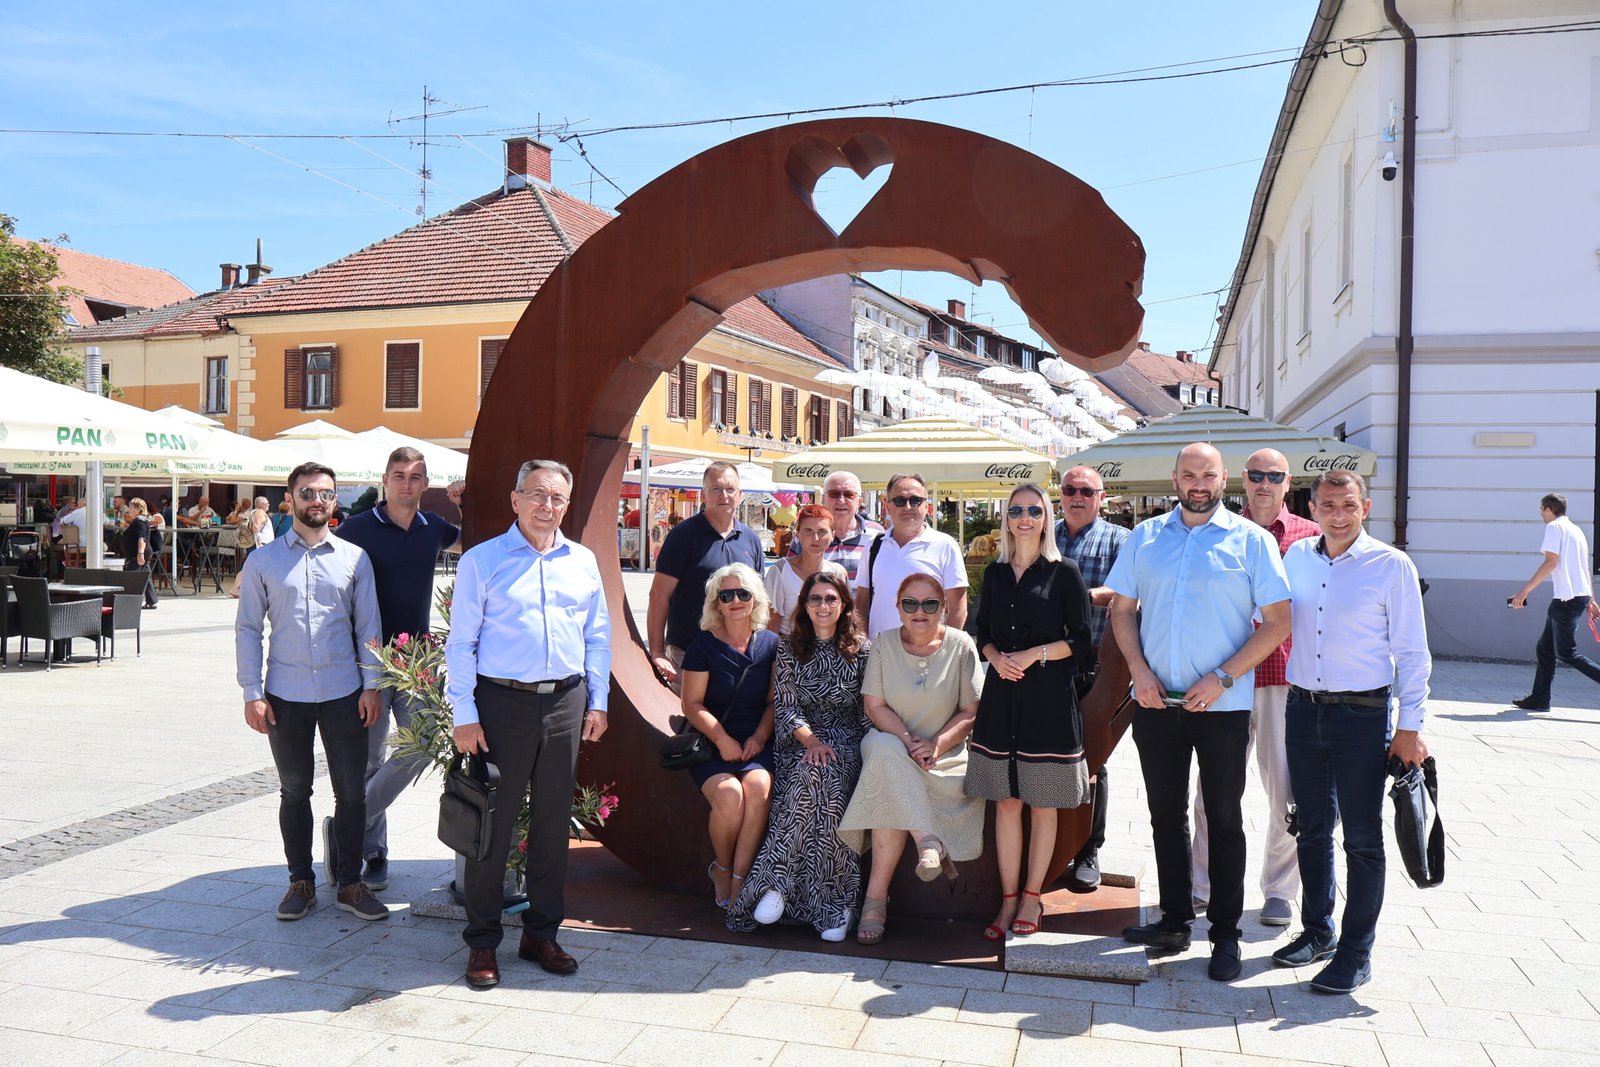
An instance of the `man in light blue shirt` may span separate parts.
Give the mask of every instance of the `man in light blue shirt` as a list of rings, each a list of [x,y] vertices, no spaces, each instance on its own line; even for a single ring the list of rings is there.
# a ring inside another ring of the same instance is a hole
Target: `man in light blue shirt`
[[[1289,590],[1276,541],[1265,529],[1221,507],[1227,476],[1220,453],[1209,444],[1195,443],[1180,451],[1173,476],[1180,507],[1137,526],[1122,548],[1106,582],[1116,597],[1111,609],[1112,631],[1129,664],[1136,706],[1133,731],[1145,781],[1157,861],[1162,919],[1123,931],[1128,940],[1178,952],[1188,947],[1193,917],[1187,784],[1191,759],[1198,758],[1200,788],[1208,815],[1212,889],[1207,909],[1213,951],[1208,972],[1214,980],[1229,981],[1240,974],[1239,923],[1243,908],[1246,849],[1241,804],[1245,784],[1254,668],[1289,635]]]
[[[555,940],[563,918],[569,812],[580,740],[597,742],[606,731],[612,634],[604,589],[593,552],[562,535],[559,525],[571,501],[572,473],[563,463],[536,459],[522,465],[510,501],[517,520],[508,531],[467,551],[459,561],[446,649],[447,692],[455,724],[453,741],[460,752],[486,752],[501,774],[488,857],[465,865],[463,892],[468,921],[463,936],[469,948],[465,981],[476,989],[499,984],[496,950],[501,940],[504,872],[521,797],[532,787],[527,847],[527,896],[519,956],[554,974],[572,974],[578,964]]]
[[[312,862],[312,793],[315,735],[321,732],[335,798],[333,877],[338,880],[337,907],[367,920],[383,919],[389,913],[360,878],[361,846],[365,822],[364,778],[368,730],[382,710],[377,687],[379,613],[370,561],[359,547],[328,535],[327,520],[336,499],[334,471],[315,462],[302,464],[289,474],[287,495],[296,519],[289,533],[249,555],[237,581],[236,666],[247,726],[268,736],[281,784],[280,826],[292,884],[276,912],[280,921],[301,919],[315,904],[315,877]],[[263,640],[269,620],[270,628],[263,681]]]

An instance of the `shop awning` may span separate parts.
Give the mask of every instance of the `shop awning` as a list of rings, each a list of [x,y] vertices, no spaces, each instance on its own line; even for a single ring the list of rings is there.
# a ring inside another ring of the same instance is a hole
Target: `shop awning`
[[[930,487],[944,494],[976,496],[1006,496],[1015,485],[1031,482],[1047,486],[1053,479],[1052,458],[960,421],[939,416],[910,419],[775,460],[774,476],[817,487],[833,472],[847,471],[856,475],[867,490],[881,489],[892,474],[916,472],[926,479]]]

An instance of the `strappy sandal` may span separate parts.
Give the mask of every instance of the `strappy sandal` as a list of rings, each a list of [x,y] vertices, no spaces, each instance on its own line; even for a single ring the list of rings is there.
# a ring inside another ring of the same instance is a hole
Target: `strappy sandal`
[[[732,873],[731,867],[721,865],[713,859],[707,869],[707,874],[713,886],[714,896],[714,901],[717,907],[725,909],[729,906],[731,896],[727,898],[716,896],[717,888],[716,875],[720,873],[730,875],[730,880],[735,877]]]
[[[983,936],[985,940],[993,942],[1004,941],[1007,935],[1006,929],[998,923],[990,923],[983,931]],[[1018,893],[1002,894],[1002,901],[1017,899],[1019,895]]]
[[[864,900],[856,932],[856,939],[859,944],[872,945],[879,943],[883,937],[886,925],[888,898],[869,898]],[[868,919],[871,914],[876,914],[877,919]]]
[[[1041,894],[1033,891],[1023,891],[1023,896],[1039,899],[1040,903],[1040,912],[1038,921],[1018,919],[1013,920],[1010,927],[1012,933],[1021,936],[1025,936],[1037,933],[1040,929],[1044,915]]]
[[[916,877],[920,880],[927,882],[934,881],[941,873],[952,882],[957,878],[957,871],[954,864],[949,858],[944,845],[936,836],[929,835],[919,840],[919,858],[914,870]]]

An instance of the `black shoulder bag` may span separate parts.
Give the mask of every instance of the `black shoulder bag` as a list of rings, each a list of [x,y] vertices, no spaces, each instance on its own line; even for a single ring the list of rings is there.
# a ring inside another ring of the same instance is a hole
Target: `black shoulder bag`
[[[467,755],[458,750],[445,776],[438,823],[438,837],[441,842],[470,861],[477,862],[488,858],[492,823],[500,777],[497,767],[480,754]]]
[[[686,716],[676,715],[675,731],[663,740],[659,750],[659,760],[661,768],[667,770],[687,770],[710,762],[718,753],[713,742],[690,724]],[[750,668],[751,664],[744,669],[734,687],[735,698]],[[731,706],[716,718],[719,723],[731,708]]]

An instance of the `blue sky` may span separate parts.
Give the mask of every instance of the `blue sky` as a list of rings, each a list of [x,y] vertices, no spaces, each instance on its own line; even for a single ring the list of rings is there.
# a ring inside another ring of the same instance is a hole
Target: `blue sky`
[[[0,11],[0,128],[238,134],[240,140],[0,134],[0,210],[17,218],[24,237],[67,235],[84,251],[169,269],[199,291],[216,285],[218,262],[249,262],[258,236],[278,274],[306,271],[417,222],[419,149],[407,141],[255,140],[245,134],[421,134],[420,124],[387,121],[420,112],[423,84],[449,106],[477,108],[430,122],[431,215],[498,186],[501,138],[522,127],[568,121],[578,130],[886,100],[1097,75],[1275,50],[1237,63],[1291,58],[1310,26],[1315,0],[1228,0],[1224,2],[815,4],[383,4],[116,5],[9,0]],[[965,127],[1029,148],[1100,189],[1147,245],[1145,338],[1161,351],[1202,348],[1217,308],[1210,291],[1227,284],[1238,254],[1249,203],[1291,66],[1141,84],[1044,89],[909,106],[892,113]],[[595,166],[628,193],[710,145],[782,120],[588,136],[583,142]],[[1020,314],[995,284],[976,291],[952,276],[906,274],[876,279],[926,301],[968,300],[970,316],[1027,337]],[[555,147],[555,183],[610,209],[622,198],[566,145]],[[861,188],[852,176],[819,187],[819,201],[848,213]]]

